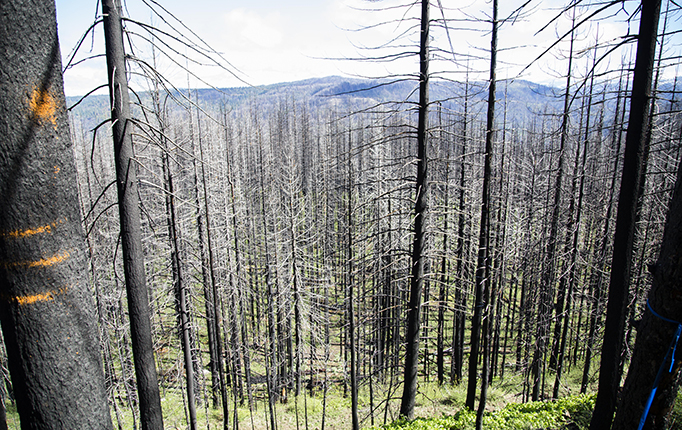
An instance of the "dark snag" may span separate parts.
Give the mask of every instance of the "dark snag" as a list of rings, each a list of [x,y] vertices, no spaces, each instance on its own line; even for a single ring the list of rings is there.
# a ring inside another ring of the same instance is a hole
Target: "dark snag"
[[[348,272],[347,276],[348,326],[348,337],[349,349],[348,347],[350,370],[351,408],[352,430],[359,430],[360,425],[358,410],[357,351],[356,328],[356,324],[354,304],[354,284],[355,280],[353,276],[354,271],[353,250],[353,190],[354,186],[353,181],[352,145],[351,132],[349,128],[348,138],[347,165],[348,180],[347,189],[348,196],[347,217],[347,268]]]
[[[0,155],[0,269],[0,315],[14,391],[22,429],[47,429],[66,428],[111,429],[112,425],[106,397],[93,300],[83,274],[87,272],[85,239],[78,202],[77,181],[63,88],[60,51],[57,36],[55,5],[53,0],[0,1]]]
[[[191,333],[191,326],[187,294],[182,268],[180,241],[180,232],[176,218],[175,192],[173,182],[173,176],[168,155],[165,151],[162,155],[162,168],[164,179],[164,187],[166,194],[167,225],[171,252],[171,261],[173,285],[178,323],[178,332],[182,347],[185,369],[187,401],[187,408],[189,416],[189,426],[191,430],[196,430],[197,426],[194,366],[192,362]],[[167,142],[163,141],[164,150],[168,150]]]
[[[480,430],[482,426],[482,418],[485,411],[490,374],[491,336],[491,319],[493,308],[491,302],[490,279],[491,269],[490,265],[491,253],[489,249],[490,243],[490,208],[491,204],[490,191],[491,183],[495,112],[496,78],[497,41],[498,27],[498,0],[493,0],[490,75],[487,115],[484,172],[484,181],[482,195],[481,224],[478,260],[476,275],[476,302],[478,307],[480,289],[483,289],[483,299],[479,310],[482,314],[483,322],[480,336],[483,342],[482,355],[482,367],[480,399],[476,419],[476,430]]]
[[[624,386],[622,396],[614,422],[613,429],[635,429],[639,423],[646,404],[651,400],[650,407],[643,429],[668,429],[668,419],[679,388],[679,373],[681,360],[679,352],[671,353],[672,345],[680,340],[676,336],[680,325],[663,319],[674,319],[679,321],[682,314],[682,289],[680,283],[682,275],[682,165],[678,169],[676,186],[669,207],[668,217],[656,270],[652,271],[653,283],[648,300],[651,308],[646,310],[639,326],[633,357]],[[657,377],[657,372],[661,373],[654,397],[650,399]]]
[[[120,6],[116,0],[103,0],[102,5],[109,84],[118,193],[121,236],[134,361],[140,404],[140,415],[143,430],[161,430],[163,426],[161,405],[153,352],[148,292],[146,284],[143,252],[141,238],[140,212],[137,187],[137,166],[133,155],[128,87],[127,83]]]
[[[465,82],[464,106],[460,155],[459,178],[459,193],[458,206],[459,210],[458,223],[457,263],[455,273],[459,273],[463,280],[468,277],[468,265],[465,260],[469,257],[467,251],[470,241],[466,227],[467,222],[466,217],[466,164],[468,111],[469,99],[469,82],[468,73]],[[451,370],[451,384],[455,385],[461,383],[464,359],[465,312],[461,309],[466,309],[466,295],[462,286],[457,286],[455,293],[455,301],[456,307],[453,318],[453,332]]]
[[[441,259],[439,295],[438,304],[437,329],[437,355],[436,360],[438,384],[443,385],[445,381],[445,365],[444,360],[445,332],[445,314],[446,300],[449,295],[448,290],[448,283],[449,281],[447,273],[448,266],[447,262],[448,238],[448,234],[444,233],[442,239],[443,243],[442,249],[443,255]],[[448,199],[449,187],[450,165],[448,160],[445,166],[444,183],[445,181],[444,200],[443,205],[447,208],[449,203]],[[442,106],[438,106],[438,128],[440,131],[441,146],[444,139],[443,138]],[[448,232],[448,213],[444,213],[443,228],[444,232]],[[446,154],[446,161],[450,156],[450,145],[447,145]]]
[[[646,161],[645,148],[650,101],[653,68],[661,0],[642,1],[642,6],[630,111],[616,224],[605,327],[599,381],[599,389],[590,426],[592,430],[610,429],[616,404],[616,397],[621,378],[620,369],[621,352],[624,335],[624,322],[628,293],[638,202],[641,195],[640,179]]]
[[[418,357],[420,338],[420,319],[422,288],[424,281],[424,268],[425,258],[424,254],[426,230],[425,221],[428,196],[427,159],[427,143],[429,88],[429,0],[422,0],[421,17],[420,66],[420,79],[417,138],[418,153],[416,190],[417,196],[415,207],[414,235],[412,255],[412,270],[409,302],[408,307],[408,321],[406,337],[406,352],[404,372],[403,389],[400,411],[400,415],[409,419],[413,418],[417,388]]]
[[[475,304],[471,330],[471,349],[469,363],[467,395],[465,404],[469,409],[474,410],[477,376],[477,368],[480,344],[483,340],[483,352],[480,401],[477,413],[476,428],[480,430],[482,423],[482,415],[485,409],[488,383],[490,362],[489,358],[490,328],[489,314],[490,310],[490,293],[489,289],[490,259],[489,241],[490,231],[490,190],[491,186],[495,107],[496,82],[497,35],[498,31],[497,10],[497,0],[493,0],[493,6],[491,46],[490,76],[487,109],[486,135],[484,161],[484,171],[481,206],[481,215],[477,264],[475,276]]]

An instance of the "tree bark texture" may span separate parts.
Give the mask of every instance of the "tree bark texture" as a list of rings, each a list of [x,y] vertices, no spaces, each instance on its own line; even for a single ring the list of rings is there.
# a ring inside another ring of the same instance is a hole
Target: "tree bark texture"
[[[83,274],[87,273],[86,250],[78,199],[76,172],[68,123],[61,70],[61,57],[57,35],[55,4],[53,0],[0,1],[0,199],[0,315],[14,391],[22,429],[55,429],[70,428],[111,429],[112,424],[109,412],[102,369],[94,302]]]
[[[163,429],[163,421],[157,375],[154,361],[148,293],[145,276],[144,258],[141,237],[140,211],[138,197],[137,165],[134,159],[131,130],[133,126],[131,120],[120,9],[120,5],[117,0],[103,0],[102,5],[110,97],[119,207],[121,237],[133,352],[139,398],[142,430],[159,430]]]
[[[404,372],[404,382],[400,411],[400,415],[409,419],[413,418],[417,388],[417,379],[420,336],[420,319],[422,288],[424,281],[424,267],[425,259],[424,252],[426,233],[425,219],[427,210],[428,190],[427,165],[427,142],[429,87],[429,0],[422,0],[421,5],[420,71],[420,78],[417,141],[418,150],[415,213],[410,292],[408,307],[408,320],[406,338],[407,342]]]
[[[642,6],[628,127],[626,137],[624,161],[616,222],[606,318],[599,381],[599,388],[592,420],[590,426],[591,430],[610,428],[616,404],[616,397],[620,383],[621,376],[619,372],[624,331],[624,319],[626,312],[638,203],[641,193],[640,184],[643,167],[647,161],[643,154],[649,152],[644,148],[648,131],[646,126],[649,116],[652,76],[661,0],[642,1]]]

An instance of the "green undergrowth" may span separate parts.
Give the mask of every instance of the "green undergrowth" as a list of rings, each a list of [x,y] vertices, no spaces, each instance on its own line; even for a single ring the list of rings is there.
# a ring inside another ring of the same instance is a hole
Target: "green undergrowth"
[[[682,390],[679,391],[675,401],[669,422],[669,430],[682,430]]]
[[[488,429],[511,430],[533,430],[537,429],[576,430],[588,429],[596,395],[574,395],[553,401],[524,403],[526,404],[512,403],[499,410],[485,413],[483,417],[483,428]],[[463,408],[454,415],[426,418],[418,418],[412,421],[401,419],[385,426],[375,427],[375,429],[391,430],[395,429],[408,430],[466,430],[475,428],[476,412]]]
[[[522,430],[584,430],[588,428],[596,394],[584,395],[570,395],[553,401],[520,403],[519,388],[512,377],[502,382],[497,380],[491,387],[487,403],[489,407],[483,418],[483,429]],[[396,420],[399,404],[399,391],[391,390],[391,400],[388,410],[378,395],[371,401],[367,390],[361,390],[359,398],[361,425],[362,429],[387,430],[469,430],[475,428],[476,413],[464,408],[466,385],[451,386],[434,383],[423,383],[417,398],[415,415],[422,417],[409,422],[402,419]],[[331,386],[325,400],[322,391],[316,391],[314,395],[290,396],[287,403],[277,403],[275,407],[278,430],[311,429],[321,429],[324,414],[325,428],[332,430],[349,428],[351,403],[349,394],[345,396],[341,386]],[[269,429],[269,416],[266,400],[258,395],[252,410],[245,404],[235,404],[232,397],[230,404],[230,428],[234,425],[235,405],[240,430]],[[188,429],[184,401],[180,387],[161,389],[165,429]],[[203,401],[197,406],[198,418],[198,428],[207,429],[221,428],[223,419],[221,408],[215,408]],[[128,429],[139,428],[139,420],[134,424],[130,408],[118,401],[112,411],[112,420],[115,428]],[[679,394],[668,425],[670,430],[682,430],[682,394]],[[13,402],[7,402],[8,429],[19,430],[20,426],[16,406]],[[375,392],[384,398],[390,392],[386,387],[377,386]],[[382,426],[385,418],[387,424]]]

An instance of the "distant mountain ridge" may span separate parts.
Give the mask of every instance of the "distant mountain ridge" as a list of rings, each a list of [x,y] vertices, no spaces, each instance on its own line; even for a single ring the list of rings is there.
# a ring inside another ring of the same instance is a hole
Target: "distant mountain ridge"
[[[378,80],[330,76],[252,87],[239,87],[216,89],[192,89],[192,98],[198,97],[200,104],[209,108],[218,108],[222,105],[227,106],[232,110],[249,109],[252,105],[267,112],[275,108],[282,101],[287,100],[299,103],[305,102],[312,110],[333,110],[343,113],[349,111],[391,102],[416,102],[418,82],[406,80]],[[509,106],[514,106],[508,112],[508,120],[513,121],[522,120],[532,113],[541,111],[549,106],[551,111],[561,106],[557,89],[528,81],[518,80],[498,83],[497,99],[502,102],[506,98]],[[446,109],[460,110],[465,92],[464,83],[458,82],[433,80],[430,85],[430,102],[435,105],[439,101]],[[107,95],[91,95],[80,103],[73,111],[73,115],[88,126],[94,126],[106,118],[109,100]],[[487,82],[471,82],[469,88],[472,112],[476,112],[476,102],[484,102],[487,98]],[[67,104],[72,107],[81,97],[67,97]],[[180,101],[186,94],[186,89],[182,89],[183,97],[177,92],[173,95]],[[145,98],[144,92],[140,97]]]
[[[226,96],[231,107],[239,107],[244,101],[292,97],[299,101],[305,100],[316,106],[330,104],[324,100],[331,99],[360,102],[364,101],[377,103],[409,101],[417,102],[418,81],[414,80],[378,80],[330,76],[321,78],[312,78],[298,81],[251,87],[226,88],[218,90],[206,89],[197,90],[202,101],[217,101]],[[507,96],[511,101],[522,102],[542,103],[552,100],[557,92],[554,88],[522,80],[511,82],[507,87]],[[464,96],[464,83],[433,80],[430,84],[430,99],[433,104],[438,101],[451,102]],[[487,83],[471,82],[469,93],[475,98],[487,88]],[[505,84],[501,82],[498,86],[497,100],[503,100],[505,96]],[[486,93],[485,97],[478,97],[481,101],[488,98]]]

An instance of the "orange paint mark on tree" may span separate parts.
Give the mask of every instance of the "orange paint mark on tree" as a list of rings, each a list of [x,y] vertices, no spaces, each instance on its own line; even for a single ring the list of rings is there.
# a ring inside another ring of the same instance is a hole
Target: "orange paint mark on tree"
[[[54,296],[52,292],[47,292],[45,293],[26,296],[21,296],[14,298],[21,306],[35,303],[39,301],[44,301],[53,300]]]
[[[28,262],[28,267],[45,267],[60,263],[68,259],[70,255],[69,251],[65,251],[64,253],[56,255],[46,259],[41,259],[36,261],[32,261]]]
[[[60,263],[67,260],[70,256],[70,252],[66,251],[60,254],[57,254],[51,257],[32,261],[23,261],[3,263],[4,268],[25,268],[48,267]]]
[[[52,229],[57,227],[58,225],[66,222],[66,219],[60,219],[50,224],[33,228],[22,230],[18,230],[7,233],[0,234],[1,237],[12,239],[19,239],[29,237],[38,234],[48,233],[52,233]]]
[[[63,294],[67,291],[67,286],[56,291],[48,291],[44,293],[40,293],[31,295],[20,296],[14,297],[14,300],[21,306],[33,304],[37,302],[50,301],[54,300],[55,296],[59,294]]]
[[[29,99],[29,107],[31,119],[39,123],[51,122],[55,129],[57,125],[56,115],[57,109],[57,102],[48,90],[42,89],[34,88]]]

